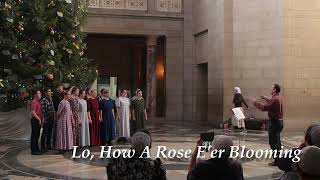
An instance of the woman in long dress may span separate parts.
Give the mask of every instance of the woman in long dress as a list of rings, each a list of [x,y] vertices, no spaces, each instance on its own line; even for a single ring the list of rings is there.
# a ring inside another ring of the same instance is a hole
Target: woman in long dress
[[[115,139],[115,101],[110,98],[110,94],[109,90],[103,90],[102,93],[102,98],[100,102],[100,106],[102,121],[101,125],[102,143],[104,144],[111,145],[112,140]]]
[[[242,95],[241,89],[238,87],[234,87],[235,91],[234,95],[233,102],[235,108],[241,108],[242,112],[244,112],[244,111],[242,103],[243,104],[248,108],[248,106],[244,99]],[[237,122],[232,124],[237,124],[238,129],[239,128],[243,128],[243,132],[246,132],[245,124],[244,119],[236,120],[234,115],[233,117],[233,121],[238,121]]]
[[[117,115],[119,117],[117,117],[120,121],[120,126],[119,131],[120,129],[119,137],[126,137],[126,138],[130,137],[130,123],[129,121],[131,113],[130,112],[130,101],[128,97],[127,99],[127,91],[122,89],[121,96],[116,99]]]
[[[74,121],[73,126],[73,131],[74,145],[79,146],[80,136],[80,130],[79,113],[79,101],[78,103],[79,89],[77,87],[73,87],[70,89],[71,93],[70,104],[73,116]]]
[[[101,121],[99,104],[99,100],[97,97],[97,92],[93,90],[91,90],[89,91],[88,102],[88,108],[91,119],[90,128],[90,141],[91,145],[96,146],[101,145],[101,132],[100,134],[101,127],[100,125]]]
[[[91,122],[90,113],[88,113],[87,102],[84,98],[86,95],[85,91],[83,89],[80,93],[78,102],[79,102],[79,121],[81,125],[80,128],[80,146],[84,147],[86,146],[90,146],[90,140],[89,123]]]
[[[73,139],[73,131],[72,127],[73,121],[73,116],[70,105],[69,100],[71,96],[71,92],[65,92],[64,94],[64,98],[59,104],[57,114],[57,123],[56,134],[55,148],[61,152],[62,151],[70,150],[72,149],[74,144]]]
[[[132,101],[132,117],[135,122],[135,127],[136,131],[139,130],[143,129],[145,128],[144,121],[147,120],[147,116],[144,99],[143,99],[142,95],[142,91],[141,90],[137,90],[136,98],[133,100]]]

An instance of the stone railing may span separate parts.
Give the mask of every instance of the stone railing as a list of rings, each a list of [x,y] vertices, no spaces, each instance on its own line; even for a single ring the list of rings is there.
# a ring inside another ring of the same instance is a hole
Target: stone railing
[[[89,8],[97,8],[116,9],[137,10],[147,11],[148,7],[148,0],[87,0],[87,4]],[[182,10],[182,1],[184,0],[151,0],[157,2],[155,3],[156,7],[156,10],[162,12],[171,12],[180,13]]]
[[[87,0],[87,4],[89,8],[99,8],[114,9],[118,9],[137,10],[147,10],[147,0]]]
[[[171,12],[176,12],[178,13],[182,11],[182,0],[158,0],[156,1],[157,3],[157,9],[158,11]]]

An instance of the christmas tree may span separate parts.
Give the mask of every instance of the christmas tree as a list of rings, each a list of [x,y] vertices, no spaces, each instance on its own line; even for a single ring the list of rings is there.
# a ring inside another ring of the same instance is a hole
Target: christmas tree
[[[2,0],[0,6],[0,82],[0,93],[8,102],[10,99],[27,98],[26,92],[36,88],[43,88],[43,77],[49,73],[53,73],[55,77],[55,82],[69,83],[73,85],[83,87],[90,86],[96,77],[96,69],[84,55],[86,45],[83,41],[85,35],[81,28],[85,22],[86,7],[83,1],[79,0],[30,0],[26,1],[20,0]]]

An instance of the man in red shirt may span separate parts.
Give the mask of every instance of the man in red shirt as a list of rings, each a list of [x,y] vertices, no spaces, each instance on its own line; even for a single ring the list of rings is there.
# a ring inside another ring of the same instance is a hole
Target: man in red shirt
[[[281,138],[280,134],[283,128],[283,119],[282,121],[283,116],[283,112],[282,99],[279,94],[281,90],[280,85],[276,84],[273,84],[272,92],[271,93],[272,96],[273,97],[269,98],[265,96],[260,97],[266,101],[267,102],[263,104],[258,102],[256,98],[253,98],[253,103],[256,108],[262,111],[266,111],[268,112],[269,124],[268,133],[269,139],[269,143],[272,150],[278,150],[278,152],[281,148]],[[269,163],[270,166],[276,166],[276,162],[277,158],[275,158],[275,162]]]
[[[36,90],[34,93],[34,97],[31,103],[31,125],[32,129],[30,146],[31,148],[31,154],[34,155],[41,155],[40,148],[39,150],[38,140],[40,135],[40,131],[43,119],[43,118],[40,101],[41,99],[41,94],[40,90]]]

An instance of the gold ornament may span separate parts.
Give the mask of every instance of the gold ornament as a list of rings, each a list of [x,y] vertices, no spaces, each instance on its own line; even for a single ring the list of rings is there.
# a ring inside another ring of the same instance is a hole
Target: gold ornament
[[[73,43],[74,46],[78,49],[79,49],[79,45],[78,45],[75,43]]]

